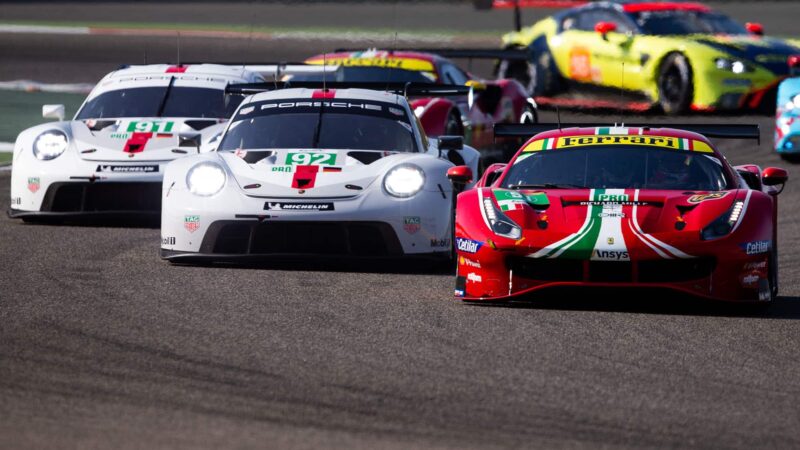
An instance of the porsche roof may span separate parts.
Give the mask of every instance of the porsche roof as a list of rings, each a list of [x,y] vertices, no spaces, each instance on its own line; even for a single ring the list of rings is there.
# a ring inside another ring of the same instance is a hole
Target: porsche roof
[[[247,101],[249,103],[272,100],[297,99],[307,99],[335,101],[367,100],[394,103],[401,107],[405,106],[407,102],[403,96],[390,92],[354,88],[344,89],[332,89],[324,90],[320,89],[298,88],[288,88],[258,93],[250,97]]]

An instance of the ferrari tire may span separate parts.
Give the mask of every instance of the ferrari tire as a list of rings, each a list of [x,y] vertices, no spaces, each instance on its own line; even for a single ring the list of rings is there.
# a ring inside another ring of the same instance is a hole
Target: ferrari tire
[[[658,89],[659,103],[664,112],[669,115],[676,115],[686,112],[690,107],[693,97],[692,69],[686,57],[680,53],[671,53],[665,57],[660,67],[657,81],[658,85]]]

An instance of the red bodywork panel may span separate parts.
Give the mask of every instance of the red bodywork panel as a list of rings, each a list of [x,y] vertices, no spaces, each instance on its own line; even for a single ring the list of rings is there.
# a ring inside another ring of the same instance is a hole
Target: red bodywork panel
[[[628,129],[631,136],[665,136],[706,142],[722,164],[730,185],[725,191],[650,190],[646,189],[503,189],[503,180],[521,153],[517,153],[496,181],[486,188],[486,173],[475,188],[458,195],[455,232],[458,257],[456,296],[471,301],[505,301],[550,288],[573,286],[604,287],[642,287],[673,290],[701,297],[732,301],[758,301],[769,273],[770,255],[777,242],[777,196],[769,187],[750,189],[702,135],[671,129]],[[513,239],[499,235],[490,228],[485,206],[488,201],[522,229],[520,238]],[[700,232],[720,217],[731,217],[734,210],[740,211],[731,231],[722,237],[704,241]],[[600,135],[595,128],[573,128],[542,133],[525,143],[560,137]],[[739,166],[739,170],[753,171],[757,178],[762,174],[757,166]]]

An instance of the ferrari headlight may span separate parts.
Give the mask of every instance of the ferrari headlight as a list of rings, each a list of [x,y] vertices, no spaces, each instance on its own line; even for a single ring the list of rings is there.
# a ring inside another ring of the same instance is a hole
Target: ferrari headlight
[[[219,164],[212,162],[203,162],[196,165],[189,170],[186,179],[187,186],[192,193],[199,196],[211,196],[217,193],[224,187],[226,180],[226,175],[224,170]]]
[[[425,183],[425,174],[418,166],[411,164],[403,164],[394,168],[388,172],[384,179],[384,187],[390,195],[401,198],[405,198],[413,196],[419,192],[423,187]]]
[[[752,70],[743,62],[744,61],[725,58],[715,58],[715,64],[718,69],[727,71],[731,72],[735,74],[741,74]]]
[[[743,208],[744,203],[741,201],[736,201],[730,209],[721,215],[701,231],[701,236],[703,240],[713,240],[724,236],[730,233],[740,218]]]
[[[522,236],[522,231],[520,227],[497,208],[491,198],[483,198],[483,207],[491,229],[495,234],[512,239],[518,239]]]
[[[50,130],[42,133],[34,140],[33,147],[33,152],[35,157],[40,160],[51,160],[61,155],[66,149],[68,145],[68,139],[65,133],[59,130]]]

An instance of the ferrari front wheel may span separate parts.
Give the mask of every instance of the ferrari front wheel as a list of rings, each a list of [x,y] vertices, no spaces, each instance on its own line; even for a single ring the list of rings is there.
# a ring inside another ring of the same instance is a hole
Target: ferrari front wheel
[[[659,103],[664,112],[669,115],[674,115],[686,112],[690,107],[693,97],[692,70],[687,58],[683,54],[677,53],[671,53],[665,58],[660,67],[658,79],[658,87]]]

